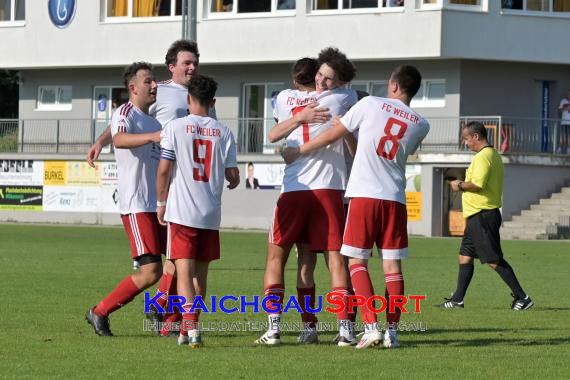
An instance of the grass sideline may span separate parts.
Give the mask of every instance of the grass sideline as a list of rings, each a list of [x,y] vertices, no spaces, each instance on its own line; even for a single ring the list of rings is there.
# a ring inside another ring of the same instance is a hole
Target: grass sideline
[[[244,378],[292,377],[333,378],[519,378],[523,377],[568,378],[570,371],[570,301],[566,295],[570,270],[569,243],[504,241],[504,251],[525,288],[535,300],[535,308],[525,312],[515,312],[509,309],[511,298],[507,287],[489,268],[478,265],[463,310],[439,310],[432,306],[453,290],[457,272],[456,255],[459,239],[411,238],[411,258],[404,262],[407,294],[427,294],[427,301],[422,302],[422,313],[403,316],[405,322],[427,322],[427,331],[401,333],[402,348],[395,350],[373,349],[357,352],[352,348],[343,349],[329,344],[335,332],[320,333],[321,344],[317,346],[296,346],[296,332],[285,333],[282,347],[257,347],[252,342],[262,334],[255,332],[204,332],[206,347],[199,350],[176,346],[174,339],[158,338],[143,330],[142,296],[111,316],[111,325],[116,338],[99,338],[82,318],[86,310],[112,289],[119,280],[132,272],[127,238],[121,229],[7,225],[0,225],[0,279],[4,293],[0,314],[0,372],[3,378]],[[211,265],[209,294],[261,295],[265,255],[265,238],[263,234],[222,232],[222,260]],[[202,316],[202,321],[265,321],[265,315],[216,313]],[[317,278],[317,294],[326,294],[329,282],[323,260],[319,258]],[[295,293],[295,258],[293,253],[286,271],[287,295]],[[372,259],[371,269],[377,293],[383,294],[383,282],[378,259]],[[334,316],[323,312],[318,316],[321,321],[334,321]],[[285,317],[288,322],[298,321],[298,315],[292,314]]]

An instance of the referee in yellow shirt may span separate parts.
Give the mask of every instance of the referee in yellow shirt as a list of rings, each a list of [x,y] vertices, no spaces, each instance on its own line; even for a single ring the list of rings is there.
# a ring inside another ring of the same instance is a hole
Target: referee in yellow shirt
[[[470,122],[463,128],[462,135],[466,146],[476,153],[466,173],[465,181],[457,180],[451,182],[452,191],[462,191],[463,216],[466,220],[466,226],[459,254],[459,271],[457,287],[451,298],[436,306],[447,309],[464,307],[464,297],[474,272],[473,258],[478,258],[481,263],[485,263],[495,270],[503,280],[511,289],[514,299],[511,306],[512,310],[525,310],[531,308],[534,304],[532,300],[523,290],[515,275],[513,269],[504,258],[500,243],[500,227],[503,220],[499,209],[502,205],[503,177],[504,170],[502,160],[497,151],[488,143],[486,128],[480,122]]]

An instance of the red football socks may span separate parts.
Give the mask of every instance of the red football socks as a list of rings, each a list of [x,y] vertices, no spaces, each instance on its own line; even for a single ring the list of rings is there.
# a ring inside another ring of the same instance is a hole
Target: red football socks
[[[132,301],[141,291],[135,284],[130,275],[129,277],[124,278],[114,290],[96,306],[94,312],[101,317],[107,317],[111,313]]]

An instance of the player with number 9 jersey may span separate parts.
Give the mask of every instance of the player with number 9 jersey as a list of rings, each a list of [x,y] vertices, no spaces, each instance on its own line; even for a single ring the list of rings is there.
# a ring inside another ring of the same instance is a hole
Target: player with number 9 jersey
[[[161,134],[162,159],[174,161],[174,169],[169,191],[165,217],[167,221],[195,228],[218,230],[220,225],[221,217],[221,200],[226,168],[237,167],[235,141],[233,135],[228,127],[208,116],[187,115],[186,117],[174,120],[166,124]]]
[[[239,183],[239,173],[236,160],[236,145],[231,131],[224,125],[208,116],[208,109],[213,106],[217,83],[210,77],[195,75],[190,82],[188,88],[188,96],[190,115],[167,123],[161,134],[161,159],[157,175],[157,217],[160,224],[168,224],[167,258],[175,262],[177,277],[177,294],[185,298],[183,317],[178,344],[187,344],[195,348],[203,346],[198,324],[198,313],[191,310],[196,296],[205,297],[209,262],[220,258],[219,230],[221,218],[221,199],[225,178],[229,183],[228,188],[235,188]]]

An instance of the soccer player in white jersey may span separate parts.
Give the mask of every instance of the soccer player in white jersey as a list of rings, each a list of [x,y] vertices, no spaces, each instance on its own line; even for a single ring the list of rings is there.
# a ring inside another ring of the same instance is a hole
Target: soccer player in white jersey
[[[339,252],[342,242],[342,232],[344,224],[344,214],[342,194],[346,183],[346,168],[344,160],[342,140],[286,166],[281,194],[278,200],[269,236],[267,259],[264,281],[265,295],[278,296],[278,301],[271,303],[276,313],[269,314],[269,330],[255,343],[273,345],[281,343],[279,328],[284,291],[284,268],[291,246],[295,243],[306,243],[312,252],[324,252],[331,276],[331,290],[342,295],[343,302],[349,293],[348,276],[343,259]],[[343,115],[357,100],[356,91],[338,88],[353,79],[356,70],[351,62],[338,49],[326,48],[319,53],[314,92],[308,85],[295,90],[286,90],[279,94],[276,103],[276,117],[281,122],[270,131],[270,138],[275,141],[287,137],[287,146],[301,146],[330,128],[330,122],[311,123],[306,114],[315,108],[314,102],[327,109],[332,116]],[[342,338],[338,345],[350,345],[355,341],[346,310],[337,314]],[[318,343],[317,331],[313,326],[303,331],[299,339],[299,343]]]
[[[124,75],[124,83],[129,92],[129,102],[117,108],[112,117],[111,126],[118,170],[119,194],[119,205],[122,220],[132,248],[132,258],[140,263],[140,271],[123,279],[113,291],[93,308],[88,311],[85,318],[91,324],[98,335],[111,336],[108,315],[128,303],[145,289],[157,282],[162,273],[161,254],[165,251],[166,239],[166,229],[158,224],[155,210],[156,198],[156,174],[159,161],[160,151],[159,147],[161,124],[148,114],[150,105],[156,101],[157,84],[150,63],[136,62],[126,68]]]
[[[297,148],[291,148],[284,152],[286,162],[296,159],[299,154],[306,154],[329,144],[349,133],[359,130],[359,141],[346,194],[351,197],[341,253],[349,257],[350,273],[355,293],[368,299],[375,294],[367,268],[368,259],[375,242],[383,259],[383,266],[386,285],[386,296],[404,296],[404,282],[400,260],[408,257],[407,218],[405,192],[405,168],[407,157],[415,152],[429,131],[429,123],[417,113],[409,108],[411,100],[421,86],[421,75],[415,67],[406,65],[397,68],[392,72],[388,85],[387,98],[371,96],[363,98],[343,118],[336,118],[331,129],[312,141]],[[386,348],[398,348],[397,327],[400,317],[399,307],[391,313],[387,306],[388,328],[383,336],[378,329],[376,314],[364,307],[360,308],[363,320],[366,324],[365,333],[356,348],[364,348],[377,345],[382,341]]]
[[[196,294],[205,297],[209,262],[220,258],[219,231],[221,216],[221,199],[225,178],[229,183],[228,188],[232,189],[238,186],[240,180],[236,157],[236,147],[233,135],[228,127],[208,116],[208,107],[213,105],[217,84],[214,80],[208,77],[196,75],[188,85],[190,115],[170,122],[164,128],[161,135],[162,152],[157,178],[157,216],[161,224],[168,222],[168,238],[167,257],[175,262],[179,295],[185,297],[183,320],[178,341],[179,345],[188,344],[194,349],[203,345],[198,326],[198,312],[191,311]],[[201,288],[201,294],[197,293],[196,284]]]
[[[172,120],[188,115],[188,90],[187,86],[193,75],[197,74],[200,54],[196,42],[187,40],[176,40],[168,49],[165,58],[165,63],[171,74],[171,79],[167,81],[158,83],[156,101],[150,108],[149,113],[159,121],[162,126]],[[162,308],[167,309],[168,295],[176,294],[175,268],[173,263],[167,260],[164,265],[164,272],[157,291],[164,294],[157,302]],[[93,162],[98,158],[102,148],[111,142],[110,128],[106,129],[88,151],[87,160],[90,165],[94,166]],[[164,322],[175,322],[180,320],[180,313],[167,313],[164,317]],[[163,321],[163,317],[152,306],[149,316],[153,322]],[[215,110],[213,106],[209,111],[210,115],[215,118]],[[167,335],[168,331],[163,330],[162,334]]]

